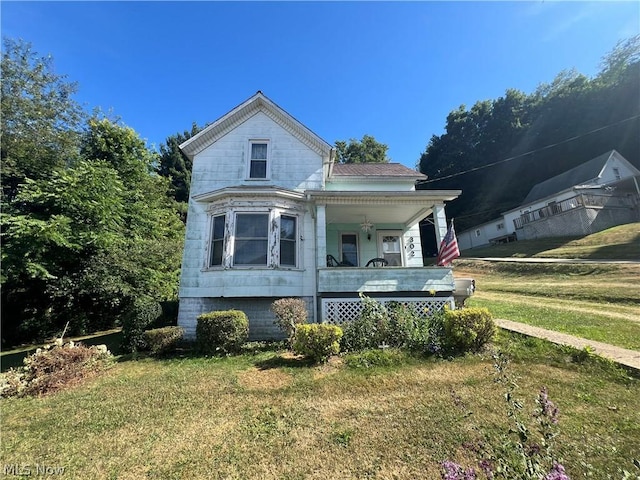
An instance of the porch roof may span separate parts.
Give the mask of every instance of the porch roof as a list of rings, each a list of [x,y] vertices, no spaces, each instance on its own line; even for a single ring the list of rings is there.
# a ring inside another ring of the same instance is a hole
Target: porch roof
[[[365,216],[374,223],[400,223],[409,227],[414,225],[431,213],[435,205],[441,205],[456,198],[461,194],[461,190],[436,190],[402,191],[393,192],[389,191],[338,191],[310,190],[305,193],[317,204],[326,206],[326,223],[360,223]]]

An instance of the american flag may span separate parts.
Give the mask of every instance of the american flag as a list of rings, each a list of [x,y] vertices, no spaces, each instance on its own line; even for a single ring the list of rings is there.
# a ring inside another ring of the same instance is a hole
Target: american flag
[[[451,264],[452,260],[460,256],[460,253],[452,220],[444,238],[441,243],[439,253],[436,261],[437,266],[447,266]]]

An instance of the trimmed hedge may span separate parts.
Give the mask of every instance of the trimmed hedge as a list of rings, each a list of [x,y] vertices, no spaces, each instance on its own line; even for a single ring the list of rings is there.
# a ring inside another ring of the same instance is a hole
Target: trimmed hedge
[[[148,330],[143,333],[143,336],[146,349],[150,352],[151,355],[162,355],[174,350],[179,345],[183,338],[184,332],[183,328],[176,326],[170,326],[166,327]]]
[[[199,351],[206,354],[227,354],[239,352],[243,344],[247,341],[249,325],[247,316],[244,312],[237,310],[228,310],[224,311],[214,311],[202,314],[197,317],[196,336],[196,345]]]
[[[491,314],[487,308],[463,308],[462,309],[450,310],[445,311],[443,322],[444,332],[444,345],[447,350],[454,353],[479,350],[492,339],[496,332],[496,326]]]
[[[339,342],[343,334],[342,329],[338,326],[326,324],[302,324],[297,327],[293,345],[293,349],[295,353],[303,355],[317,362],[325,362],[330,356],[338,354],[340,350]]]

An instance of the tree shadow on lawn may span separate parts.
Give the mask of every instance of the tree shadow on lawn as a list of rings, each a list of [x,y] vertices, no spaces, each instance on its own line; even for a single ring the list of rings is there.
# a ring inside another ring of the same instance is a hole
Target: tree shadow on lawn
[[[288,352],[284,352],[267,359],[259,361],[255,363],[256,368],[263,370],[282,368],[307,368],[315,365],[315,363],[310,359],[300,356],[296,356]]]

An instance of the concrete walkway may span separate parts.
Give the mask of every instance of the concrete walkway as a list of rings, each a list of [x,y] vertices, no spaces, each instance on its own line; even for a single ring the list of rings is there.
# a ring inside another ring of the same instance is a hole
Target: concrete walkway
[[[622,365],[640,370],[640,351],[630,350],[562,333],[507,320],[500,319],[496,319],[495,322],[501,328],[534,337],[545,339],[557,344],[566,345],[581,349],[587,346],[593,348],[594,352],[601,356],[612,360]]]

